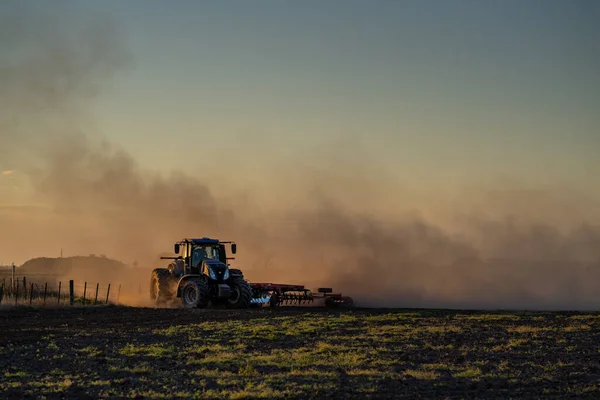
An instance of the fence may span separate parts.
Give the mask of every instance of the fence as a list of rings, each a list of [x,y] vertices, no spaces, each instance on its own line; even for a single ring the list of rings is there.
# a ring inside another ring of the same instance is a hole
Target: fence
[[[3,278],[0,282],[0,304],[29,305],[73,305],[77,304],[86,305],[94,305],[114,303],[118,304],[121,290],[121,285],[113,286],[106,284],[83,282],[76,282],[72,280],[50,284],[46,282],[42,284],[35,282],[28,281],[27,277],[20,277],[16,280]]]

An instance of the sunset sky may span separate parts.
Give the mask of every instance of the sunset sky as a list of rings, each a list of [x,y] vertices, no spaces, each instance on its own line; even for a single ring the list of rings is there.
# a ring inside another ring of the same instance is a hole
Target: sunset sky
[[[86,122],[77,128],[108,137],[115,145],[123,147],[143,168],[161,171],[183,170],[207,183],[212,190],[241,193],[247,190],[276,202],[308,187],[303,180],[331,177],[330,185],[344,187],[342,196],[356,202],[349,191],[362,192],[363,200],[376,199],[386,207],[412,202],[421,206],[430,200],[464,202],[464,188],[520,186],[534,190],[550,186],[570,185],[598,195],[597,178],[600,171],[600,3],[596,1],[391,1],[155,1],[113,1],[1,2],[0,13],[17,9],[60,15],[60,27],[67,29],[83,15],[113,19],[115,34],[127,53],[126,63],[114,78],[104,81],[94,105],[76,118]],[[39,197],[26,195],[26,177],[17,161],[8,162],[11,149],[0,161],[0,204],[12,207],[39,203]],[[20,25],[20,18],[12,18],[15,28],[35,30],[35,25]],[[0,32],[11,33],[7,23]],[[15,105],[9,96],[6,104]]]
[[[207,167],[237,175],[264,172],[301,154],[305,148],[322,147],[328,139],[338,145],[348,139],[357,150],[358,163],[363,151],[396,178],[408,184],[426,181],[435,186],[512,177],[544,184],[559,180],[583,182],[600,173],[600,75],[600,4],[595,1],[515,1],[493,2],[467,1],[179,1],[175,3],[148,1],[77,1],[79,9],[115,17],[131,56],[129,68],[116,78],[99,99],[94,111],[99,130],[129,150],[143,165],[159,169]],[[191,145],[207,156],[185,154]],[[30,6],[53,7],[32,1]]]

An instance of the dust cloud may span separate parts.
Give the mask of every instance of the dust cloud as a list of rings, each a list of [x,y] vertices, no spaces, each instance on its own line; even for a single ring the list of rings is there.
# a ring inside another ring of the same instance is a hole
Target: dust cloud
[[[93,124],[93,102],[116,74],[126,73],[131,57],[117,28],[108,17],[80,15],[76,9],[56,6],[51,14],[12,3],[0,18],[0,169],[27,178],[16,194],[1,185],[0,201],[6,203],[0,209],[0,257],[31,257],[58,255],[59,248],[68,248],[67,255],[105,254],[129,265],[119,272],[74,267],[69,277],[93,282],[111,280],[123,283],[122,301],[134,305],[146,305],[149,270],[164,263],[157,257],[169,254],[174,242],[184,237],[211,236],[239,243],[236,264],[250,280],[305,284],[310,287],[331,286],[366,306],[583,309],[600,307],[600,230],[597,225],[598,199],[579,195],[568,186],[540,192],[504,184],[452,197],[439,196],[422,203],[402,199],[402,191],[390,195],[385,189],[394,186],[372,170],[376,156],[366,156],[349,146],[343,172],[335,162],[316,172],[292,163],[286,167],[295,182],[273,182],[273,187],[288,188],[300,197],[274,199],[278,208],[261,207],[259,202],[217,195],[207,183],[213,178],[179,171],[167,173],[143,169],[130,154],[103,136]],[[76,23],[62,24],[60,18],[67,14]],[[320,153],[324,160],[342,152]]]

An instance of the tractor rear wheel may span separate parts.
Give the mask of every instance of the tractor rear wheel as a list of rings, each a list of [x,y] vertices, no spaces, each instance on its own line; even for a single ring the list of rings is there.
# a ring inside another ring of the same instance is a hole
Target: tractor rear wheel
[[[181,292],[181,296],[183,304],[185,308],[205,308],[208,304],[209,297],[209,293],[207,283],[200,279],[190,279],[184,283]]]
[[[158,268],[153,270],[151,278],[150,291],[150,297],[152,301],[156,302],[156,304],[160,304],[166,301],[171,295],[169,288],[170,273],[168,269],[162,268]]]
[[[249,283],[242,279],[235,279],[230,282],[231,291],[232,291],[231,297],[227,300],[226,304],[228,308],[247,308],[250,306],[252,298],[252,289]]]

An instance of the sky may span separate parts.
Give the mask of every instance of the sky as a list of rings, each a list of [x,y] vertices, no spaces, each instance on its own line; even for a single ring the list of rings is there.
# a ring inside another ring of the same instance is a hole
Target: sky
[[[519,300],[531,298],[534,289],[559,299],[562,275],[554,273],[549,289],[504,279],[504,269],[483,262],[483,247],[492,255],[540,259],[549,272],[548,248],[563,251],[554,258],[574,262],[582,257],[597,264],[600,233],[585,224],[600,222],[600,191],[598,187],[600,136],[600,4],[596,1],[382,1],[133,1],[30,1],[2,1],[0,10],[0,226],[0,262],[56,253],[64,245],[70,252],[114,254],[127,260],[171,245],[174,238],[207,232],[236,238],[250,254],[242,256],[258,265],[274,251],[280,262],[294,263],[301,278],[307,261],[300,250],[301,244],[322,252],[332,245],[353,264],[368,257],[351,246],[367,242],[379,252],[367,260],[400,274],[388,284],[402,282],[425,299],[447,300],[458,293],[468,302],[476,295],[463,286],[480,287],[494,278],[500,282],[493,292],[500,299],[518,289]],[[538,271],[518,262],[513,267],[535,282]],[[570,289],[577,290],[591,279],[578,271]],[[453,235],[466,224],[471,230],[466,245]],[[456,267],[466,256],[477,259],[471,272]],[[349,288],[372,275],[365,273],[344,280]],[[558,225],[569,220],[575,234],[559,234]],[[430,283],[431,274],[452,280]],[[105,138],[117,153],[97,143]],[[439,275],[436,262],[443,264],[447,275]],[[28,246],[25,237],[35,237],[36,247]]]
[[[131,56],[126,70],[109,83],[95,104],[94,115],[97,128],[131,152],[144,165],[159,169],[185,168],[206,171],[218,163],[220,171],[247,181],[250,188],[261,182],[258,176],[273,176],[273,164],[284,165],[288,159],[304,159],[306,164],[322,161],[300,156],[315,149],[359,141],[357,153],[367,152],[393,179],[421,191],[425,181],[444,189],[502,178],[518,177],[534,184],[550,184],[558,180],[585,183],[600,171],[599,150],[600,68],[600,6],[595,1],[511,1],[499,2],[455,1],[303,1],[179,1],[176,8],[164,1],[62,2],[80,10],[113,17]],[[206,156],[181,156],[190,145],[202,150]],[[43,9],[53,6],[33,1],[24,4]]]
[[[413,177],[441,184],[449,180],[487,179],[496,175],[529,176],[533,181],[550,182],[557,178],[580,180],[598,172],[600,85],[599,5],[592,1],[509,1],[505,2],[445,1],[308,1],[302,2],[280,1],[180,1],[177,8],[164,2],[107,2],[88,3],[92,7],[116,15],[127,35],[133,55],[133,69],[119,80],[120,88],[105,97],[100,105],[104,130],[120,138],[120,142],[147,163],[166,163],[193,168],[199,160],[176,157],[190,142],[222,152],[235,152],[238,144],[249,142],[261,156],[281,160],[327,138],[362,137],[364,150],[374,152],[382,164],[401,179]],[[234,163],[231,173],[240,170]]]

